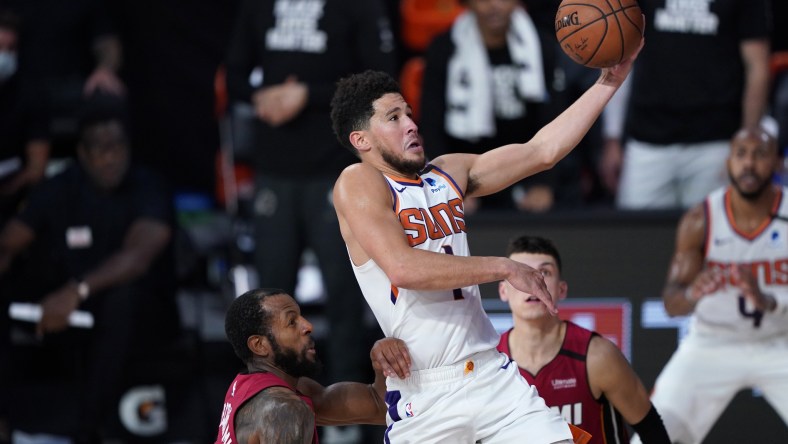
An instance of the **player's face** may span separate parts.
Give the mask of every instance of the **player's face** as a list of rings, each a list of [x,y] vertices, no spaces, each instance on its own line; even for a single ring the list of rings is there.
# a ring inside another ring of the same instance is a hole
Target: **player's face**
[[[422,170],[425,164],[425,155],[421,137],[418,132],[418,128],[412,117],[411,109],[400,94],[389,93],[376,100],[373,104],[374,113],[370,120],[369,137],[385,162],[396,171],[405,176],[412,176]]]
[[[773,140],[760,133],[741,133],[731,141],[731,149],[727,164],[731,183],[735,190],[744,198],[752,200],[757,199],[772,182],[772,178],[779,165],[779,157]]]
[[[113,189],[121,183],[126,174],[129,164],[129,156],[128,143],[122,126],[118,121],[105,122],[87,130],[79,151],[83,166],[97,186],[103,189]]]
[[[518,4],[518,0],[467,0],[468,7],[476,16],[479,27],[486,33],[490,33],[498,35],[506,33],[509,27],[511,16]]]
[[[554,304],[566,297],[567,285],[561,278],[555,258],[546,254],[520,252],[512,254],[510,259],[527,265],[540,271],[544,278],[546,286],[552,297]],[[516,289],[504,280],[499,285],[499,294],[501,299],[508,302],[514,316],[524,319],[536,319],[544,316],[551,317],[544,303],[534,296]]]
[[[321,367],[315,348],[315,343],[312,337],[312,325],[301,315],[299,306],[293,298],[288,295],[276,295],[265,299],[264,306],[266,311],[273,314],[271,325],[273,336],[272,346],[274,355],[274,364],[289,375],[296,377],[317,375]]]

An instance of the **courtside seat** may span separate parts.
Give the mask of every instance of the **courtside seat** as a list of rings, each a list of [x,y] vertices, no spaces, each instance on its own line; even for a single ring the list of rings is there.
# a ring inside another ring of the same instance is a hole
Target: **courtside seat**
[[[449,29],[454,20],[464,9],[459,0],[401,0],[400,4],[401,22],[401,37],[404,44],[414,51],[421,52],[427,48],[433,37]]]
[[[425,63],[424,57],[418,56],[414,56],[406,61],[403,66],[400,73],[400,85],[403,96],[407,103],[411,106],[413,113],[413,119],[417,122],[419,121],[420,101]]]

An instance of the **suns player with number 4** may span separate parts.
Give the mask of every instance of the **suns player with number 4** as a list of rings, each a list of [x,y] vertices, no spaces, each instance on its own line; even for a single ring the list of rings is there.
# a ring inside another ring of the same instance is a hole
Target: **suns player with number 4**
[[[652,401],[660,413],[672,440],[683,443],[700,443],[736,393],[745,388],[758,388],[788,425],[788,218],[788,188],[772,184],[772,178],[781,163],[775,138],[763,129],[741,129],[732,139],[727,163],[730,185],[711,193],[704,202],[686,212],[679,223],[675,249],[663,294],[665,308],[671,316],[691,314],[691,326],[688,334],[656,380]]]
[[[550,168],[578,144],[630,71],[634,56],[621,64],[602,70],[599,79],[580,98],[527,142],[506,145],[480,155],[455,153],[428,160],[415,122],[395,80],[383,73],[368,71],[340,80],[332,102],[331,118],[338,140],[362,160],[344,170],[336,182],[333,197],[341,229],[359,285],[385,336],[403,339],[412,355],[412,366],[404,380],[390,376],[387,381],[388,426],[385,439],[392,443],[440,443],[444,442],[535,443],[573,442],[570,428],[560,416],[550,410],[505,355],[497,351],[498,336],[482,307],[478,284],[504,280],[516,288],[539,297],[554,312],[553,303],[540,271],[507,258],[471,256],[468,247],[462,199],[497,192],[528,176]]]

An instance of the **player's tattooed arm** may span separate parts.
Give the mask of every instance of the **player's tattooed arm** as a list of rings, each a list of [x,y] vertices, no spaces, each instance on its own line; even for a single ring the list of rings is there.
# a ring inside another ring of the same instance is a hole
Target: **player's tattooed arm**
[[[310,407],[291,390],[284,387],[272,387],[262,391],[242,405],[235,417],[235,433],[239,444],[308,444],[312,442],[315,425],[315,419],[314,414]]]

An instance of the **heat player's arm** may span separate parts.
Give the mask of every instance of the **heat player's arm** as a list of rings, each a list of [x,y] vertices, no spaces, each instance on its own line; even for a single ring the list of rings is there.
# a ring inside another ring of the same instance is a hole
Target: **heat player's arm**
[[[355,382],[340,382],[324,387],[315,381],[304,377],[299,379],[298,390],[312,399],[315,410],[317,425],[324,425],[373,424],[385,425],[386,406],[384,401],[380,396],[375,384],[366,384]]]
[[[594,397],[598,399],[603,394],[629,424],[636,428],[644,444],[671,444],[661,419],[652,405],[647,390],[622,353],[611,341],[600,336],[594,336],[590,342],[587,359],[587,368],[589,376],[589,381]]]
[[[284,387],[271,387],[260,392],[243,404],[236,414],[235,419],[235,433],[239,444],[273,444],[277,443],[296,444],[308,444],[312,442],[315,428],[315,415],[308,405],[291,390]]]

